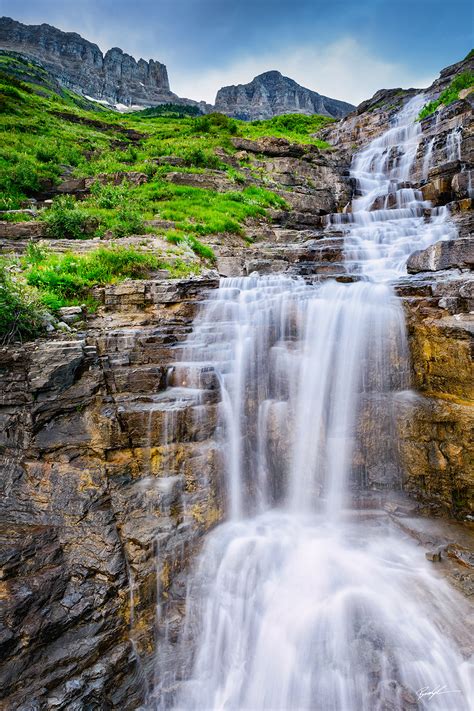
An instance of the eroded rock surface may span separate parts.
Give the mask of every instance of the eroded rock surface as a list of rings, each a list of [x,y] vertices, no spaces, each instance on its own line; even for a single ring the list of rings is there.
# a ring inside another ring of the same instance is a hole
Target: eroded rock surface
[[[72,330],[65,335],[1,349],[0,447],[4,474],[1,520],[2,601],[5,607],[0,640],[3,662],[0,685],[7,709],[138,708],[157,674],[177,661],[175,643],[183,614],[187,567],[207,530],[221,520],[224,507],[219,454],[214,443],[219,387],[212,372],[199,374],[204,385],[200,399],[179,391],[183,376],[172,370],[201,300],[218,284],[217,273],[200,279],[128,281],[95,290],[99,313],[86,321],[82,308],[60,314]],[[403,528],[416,529],[405,517],[419,511],[465,519],[473,514],[473,353],[472,194],[473,123],[469,96],[462,98],[433,118],[425,118],[411,187],[422,190],[435,207],[448,210],[458,229],[458,238],[441,241],[409,257],[409,274],[394,285],[405,306],[414,390],[399,397],[393,414],[378,406],[382,416],[374,423],[374,403],[367,399],[358,426],[363,444],[354,454],[353,483],[380,492],[393,484],[394,471],[381,468],[369,440],[398,426],[393,456],[400,459],[404,488],[416,503],[395,507]],[[344,281],[352,280],[344,259],[345,225],[326,226],[331,213],[340,213],[354,194],[348,171],[352,151],[382,131],[407,92],[383,92],[331,130],[340,136],[339,148],[328,153],[280,139],[235,140],[236,156],[226,156],[242,173],[245,186],[263,181],[284,198],[289,207],[271,211],[268,219],[248,221],[244,235],[211,236],[221,276],[284,271],[313,281],[332,277]],[[41,222],[0,223],[0,250],[22,254],[30,239],[42,239]],[[177,184],[203,185],[221,191],[242,189],[221,171],[184,174],[178,160],[167,178]],[[426,545],[444,546],[440,560],[459,558],[451,572],[465,591],[472,588],[472,574],[463,576],[465,544],[431,535]],[[275,470],[284,465],[287,447],[275,422],[270,434]],[[97,240],[56,240],[54,249],[87,251],[97,246]],[[158,236],[128,237],[121,242],[157,251],[164,245]],[[156,629],[157,603],[163,625]],[[436,90],[449,83],[449,71]],[[425,165],[430,144],[432,164]]]
[[[166,66],[154,60],[146,61],[142,59],[138,61],[118,48],[111,48],[104,56],[97,45],[86,40],[76,33],[64,32],[47,24],[37,25],[26,25],[4,16],[0,21],[0,48],[12,50],[24,55],[30,56],[37,60],[56,77],[60,84],[78,93],[106,101],[112,104],[136,105],[150,105],[175,101],[178,97],[170,91]]]
[[[1,693],[7,708],[69,708],[138,708],[153,677],[154,632],[158,575],[160,593],[167,601],[165,615],[174,616],[174,607],[181,605],[184,592],[182,570],[203,532],[220,519],[222,510],[216,456],[212,438],[215,421],[215,383],[210,381],[205,403],[188,400],[179,403],[165,392],[176,346],[187,334],[199,300],[217,283],[209,280],[123,283],[101,290],[102,313],[85,331],[71,335],[69,340],[47,340],[0,350],[2,381],[1,412],[1,453],[3,476],[1,527],[2,600],[5,612],[1,629]],[[181,422],[172,441],[165,437],[168,419]],[[197,428],[197,413],[205,415],[207,429]]]
[[[216,97],[215,110],[240,119],[249,120],[257,120],[268,119],[274,116],[287,113],[320,114],[337,118],[344,116],[355,107],[351,104],[324,96],[301,86],[291,79],[282,75],[279,71],[269,71],[257,76],[249,84],[223,87],[219,90]]]

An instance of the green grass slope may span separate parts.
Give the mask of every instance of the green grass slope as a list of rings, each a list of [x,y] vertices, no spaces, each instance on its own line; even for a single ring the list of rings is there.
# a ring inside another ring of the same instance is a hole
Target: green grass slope
[[[180,249],[189,250],[205,265],[213,264],[214,254],[205,238],[227,233],[244,236],[243,225],[248,218],[265,217],[267,208],[285,207],[284,199],[259,184],[246,185],[242,175],[226,158],[236,152],[231,139],[236,136],[254,139],[266,136],[279,136],[295,142],[313,144],[324,150],[328,145],[313,135],[333,120],[325,117],[289,115],[251,123],[237,121],[220,114],[196,115],[196,110],[171,105],[123,115],[65,90],[38,64],[18,54],[0,51],[0,219],[14,222],[33,218],[24,213],[8,212],[26,208],[30,198],[42,199],[55,191],[53,187],[66,180],[97,177],[91,187],[77,198],[73,194],[55,197],[50,207],[39,211],[35,218],[44,222],[46,235],[50,240],[48,249],[35,253],[33,247],[23,259],[5,256],[0,259],[0,306],[6,315],[0,325],[0,338],[32,337],[40,329],[41,317],[33,318],[31,313],[87,300],[87,290],[94,285],[129,277],[142,277],[159,268],[167,268],[175,276],[195,272],[196,266],[179,260]],[[169,243],[176,255],[171,264],[166,264],[159,255],[145,255],[117,243],[108,253],[105,248],[89,256],[54,254],[54,239],[120,238],[153,232]],[[227,191],[177,184],[166,178],[173,169],[183,173],[205,173],[214,170],[227,181]]]

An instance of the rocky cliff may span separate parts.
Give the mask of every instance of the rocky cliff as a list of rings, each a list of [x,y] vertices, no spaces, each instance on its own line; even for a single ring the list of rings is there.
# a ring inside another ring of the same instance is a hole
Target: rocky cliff
[[[260,120],[287,113],[320,114],[337,118],[345,116],[355,108],[353,105],[324,96],[301,86],[291,79],[282,75],[279,71],[270,71],[257,76],[248,84],[223,87],[216,95],[215,110],[236,118],[247,120]]]
[[[7,17],[1,17],[0,22],[0,48],[14,51],[34,58],[53,74],[60,84],[78,93],[115,104],[150,106],[156,104],[178,101],[178,97],[170,91],[166,66],[153,60],[148,62],[142,59],[138,61],[118,48],[111,48],[104,56],[98,46],[84,39],[76,33],[67,33],[47,24],[37,25],[26,25]]]
[[[149,107],[166,103],[197,105],[205,113],[213,110],[246,120],[263,119],[286,113],[320,114],[337,118],[344,116],[354,108],[351,104],[326,97],[303,87],[276,71],[268,72],[257,77],[249,84],[222,88],[217,94],[215,106],[179,97],[171,91],[166,66],[154,60],[135,59],[115,46],[104,54],[97,45],[86,40],[76,33],[62,31],[48,24],[28,25],[3,16],[0,20],[0,49],[9,50],[34,59],[47,69],[59,84],[75,92],[112,105]]]
[[[217,273],[195,279],[130,281],[97,289],[98,312],[87,317],[79,306],[63,313],[67,329],[28,344],[13,344],[0,350],[1,463],[4,470],[1,521],[1,596],[5,608],[0,639],[3,662],[0,687],[6,709],[137,709],[158,675],[162,679],[177,662],[176,640],[182,618],[186,586],[186,569],[207,530],[222,518],[222,466],[213,440],[219,389],[211,372],[202,372],[204,400],[173,398],[167,386],[181,384],[173,368],[201,301],[218,284]],[[400,526],[411,533],[404,511],[418,509],[468,521],[474,512],[472,432],[473,240],[471,173],[474,145],[471,97],[465,96],[420,123],[421,139],[410,186],[423,190],[433,209],[447,208],[459,229],[458,238],[438,243],[410,257],[408,274],[395,285],[407,315],[413,394],[399,399],[397,413],[402,486],[416,502],[401,506]],[[327,228],[331,213],[341,213],[354,191],[348,172],[353,149],[386,129],[396,107],[407,98],[397,91],[382,95],[327,132],[335,147],[331,152],[270,137],[256,141],[233,137],[234,151],[218,155],[241,173],[238,185],[222,170],[183,171],[169,156],[169,183],[235,193],[248,183],[269,186],[285,198],[288,208],[273,210],[268,219],[247,221],[244,240],[238,235],[218,234],[207,238],[216,250],[218,272],[223,275],[284,272],[309,279],[353,280],[344,262],[344,223]],[[368,443],[365,451],[355,453],[354,473],[365,489],[379,493],[387,485],[370,446],[369,418],[362,417],[359,426]],[[0,223],[0,252],[20,254],[43,237],[40,223]],[[457,547],[455,528],[441,540],[447,550],[450,581],[472,595],[474,578],[463,548]],[[56,240],[55,250],[79,249],[69,240]],[[421,538],[423,545],[439,545],[439,533]],[[80,249],[93,249],[93,240],[80,240]],[[144,236],[128,238],[141,246]],[[57,190],[73,190],[72,181]],[[431,144],[431,163],[425,167]]]

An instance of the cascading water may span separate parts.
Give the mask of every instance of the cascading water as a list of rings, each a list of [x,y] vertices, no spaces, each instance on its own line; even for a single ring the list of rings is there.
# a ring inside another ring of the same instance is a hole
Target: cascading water
[[[375,511],[353,508],[361,465],[356,465],[356,453],[386,487],[399,485],[394,406],[408,382],[403,314],[388,281],[403,271],[408,253],[450,235],[454,229],[440,210],[425,219],[430,206],[407,184],[421,132],[414,120],[424,99],[417,96],[400,113],[393,127],[354,159],[352,174],[359,188],[350,212],[337,222],[347,222],[346,259],[359,281],[345,285],[331,281],[313,285],[284,276],[224,279],[200,315],[173,377],[184,386],[199,388],[212,372],[221,386],[220,433],[227,488],[228,520],[208,535],[189,583],[186,617],[181,642],[183,666],[162,678],[155,707],[183,709],[367,711],[417,709],[469,709],[469,665],[460,652],[466,621],[462,599],[429,569],[422,552]],[[423,691],[442,690],[431,696]],[[369,421],[369,437],[363,432]]]
[[[449,132],[446,139],[446,157],[448,161],[453,161],[461,159],[461,150],[462,132],[461,127],[458,126]]]

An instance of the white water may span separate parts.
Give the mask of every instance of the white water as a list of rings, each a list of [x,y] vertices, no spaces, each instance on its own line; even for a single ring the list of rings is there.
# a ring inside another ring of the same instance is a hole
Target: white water
[[[396,402],[408,385],[403,314],[388,282],[403,270],[408,253],[449,235],[453,229],[442,210],[425,222],[422,210],[430,208],[407,183],[421,136],[415,120],[422,99],[414,99],[400,115],[396,124],[355,158],[352,172],[360,189],[348,217],[347,260],[365,278],[354,284],[327,282],[314,286],[284,276],[225,279],[202,311],[173,377],[184,386],[203,388],[211,372],[218,378],[221,393],[220,436],[224,461],[228,521],[208,535],[189,583],[185,626],[180,646],[184,664],[162,679],[158,704],[162,708],[291,711],[401,711],[405,709],[470,709],[469,665],[460,650],[466,638],[467,617],[463,600],[433,573],[420,548],[393,530],[385,518],[373,512],[351,510],[357,476],[375,477],[392,489],[399,484],[395,420]],[[423,689],[442,693],[423,697]],[[370,210],[378,199],[383,208]]]
[[[446,140],[446,155],[447,161],[453,161],[461,159],[461,152],[462,130],[459,126],[451,130],[448,134]]]
[[[385,133],[371,142],[368,147],[355,156],[351,172],[357,183],[360,195],[352,201],[352,213],[332,216],[332,224],[350,224],[350,229],[346,242],[347,260],[353,272],[361,271],[373,281],[387,281],[404,272],[408,256],[417,249],[422,249],[439,240],[455,238],[456,232],[445,207],[432,209],[430,202],[424,201],[420,190],[413,189],[407,182],[417,153],[421,137],[421,125],[415,119],[426,98],[421,95],[410,100],[396,118],[392,127]],[[428,172],[433,146],[429,143],[422,169]],[[430,219],[426,219],[426,210],[430,210]]]
[[[422,176],[424,180],[427,180],[431,163],[434,146],[435,140],[434,136],[429,142],[428,147],[424,156],[423,161]]]

